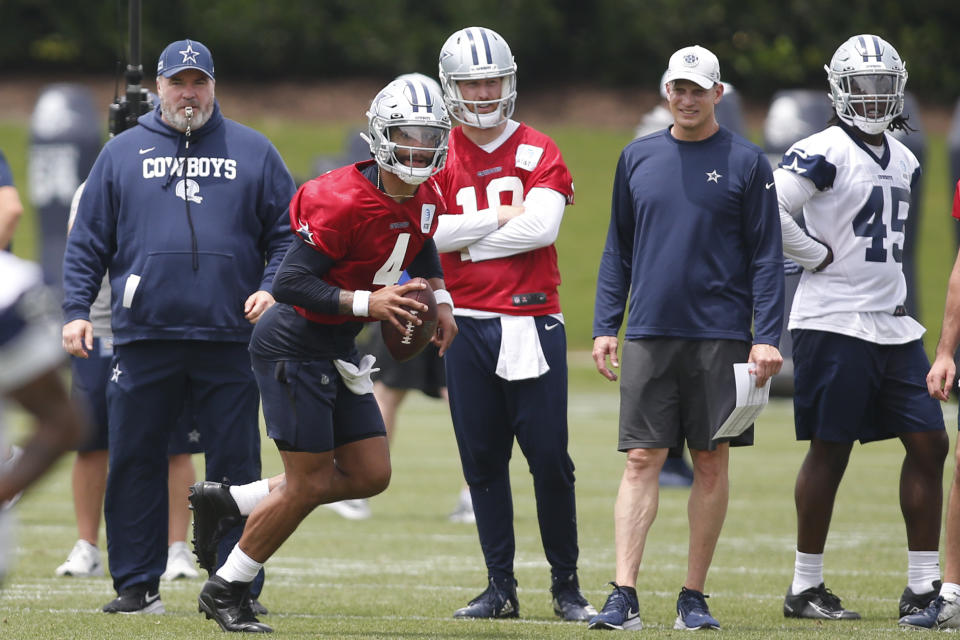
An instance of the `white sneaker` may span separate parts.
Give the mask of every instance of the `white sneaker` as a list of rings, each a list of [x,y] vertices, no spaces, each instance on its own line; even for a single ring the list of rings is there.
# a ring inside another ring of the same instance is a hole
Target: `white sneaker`
[[[191,551],[185,542],[179,541],[172,544],[169,548],[166,568],[165,572],[161,575],[161,579],[169,581],[181,578],[192,579],[199,577],[199,573],[196,568]]]
[[[100,549],[86,541],[81,539],[76,542],[65,562],[55,569],[55,575],[60,576],[85,577],[95,577],[104,575]]]
[[[362,520],[370,518],[372,514],[367,499],[351,499],[325,504],[324,506],[334,511],[341,516],[347,519],[354,520]]]
[[[456,509],[449,515],[449,520],[454,523],[475,524],[476,520],[473,508],[471,495],[468,488],[463,488],[460,493]]]

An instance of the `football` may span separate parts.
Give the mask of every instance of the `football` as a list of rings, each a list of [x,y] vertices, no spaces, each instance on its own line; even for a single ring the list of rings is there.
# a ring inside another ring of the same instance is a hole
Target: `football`
[[[420,316],[422,323],[418,327],[412,323],[407,323],[404,332],[399,332],[390,322],[380,321],[383,340],[392,357],[399,362],[403,362],[412,358],[421,352],[430,341],[435,332],[437,323],[437,304],[432,289],[427,281],[422,278],[412,278],[412,282],[421,281],[426,284],[426,288],[408,292],[404,297],[428,305],[428,310],[424,312],[412,311]]]

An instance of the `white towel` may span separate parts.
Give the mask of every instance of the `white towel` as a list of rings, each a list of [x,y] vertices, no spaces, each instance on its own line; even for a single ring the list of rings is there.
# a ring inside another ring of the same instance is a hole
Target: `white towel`
[[[352,392],[357,395],[363,395],[373,393],[373,386],[371,374],[380,370],[379,368],[372,368],[377,359],[372,355],[366,354],[361,359],[359,365],[355,365],[347,361],[341,360],[334,360],[334,363],[344,382],[345,386]]]
[[[539,377],[546,373],[550,368],[545,358],[539,339],[534,317],[530,316],[501,316],[501,326],[502,334],[496,374],[503,379],[512,381]]]

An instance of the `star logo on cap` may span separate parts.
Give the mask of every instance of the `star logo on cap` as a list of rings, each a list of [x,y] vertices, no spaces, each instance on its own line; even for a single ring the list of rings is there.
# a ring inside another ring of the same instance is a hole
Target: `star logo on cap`
[[[188,42],[188,46],[185,50],[181,50],[177,51],[183,56],[182,64],[189,62],[193,64],[198,64],[197,59],[196,59],[200,52],[192,50],[192,45]]]
[[[706,173],[707,182],[713,182],[719,184],[719,178],[724,177],[715,170],[712,171]]]

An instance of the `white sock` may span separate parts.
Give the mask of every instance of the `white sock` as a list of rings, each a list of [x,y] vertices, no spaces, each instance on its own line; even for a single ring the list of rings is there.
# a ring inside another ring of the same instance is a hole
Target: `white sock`
[[[229,490],[237,505],[241,515],[246,516],[250,515],[258,503],[269,494],[269,488],[268,479],[264,479],[243,485],[235,486],[230,486]]]
[[[791,587],[791,593],[795,595],[809,588],[817,587],[824,582],[823,577],[823,554],[809,554],[796,551],[794,578]]]
[[[239,545],[235,545],[223,566],[219,568],[215,574],[229,582],[252,582],[264,564],[255,561],[240,550]]]
[[[960,584],[954,583],[944,582],[941,587],[939,594],[948,600],[954,601],[960,598]]]
[[[940,579],[939,556],[939,551],[908,551],[908,588],[915,594],[923,594],[934,590],[933,582]]]

